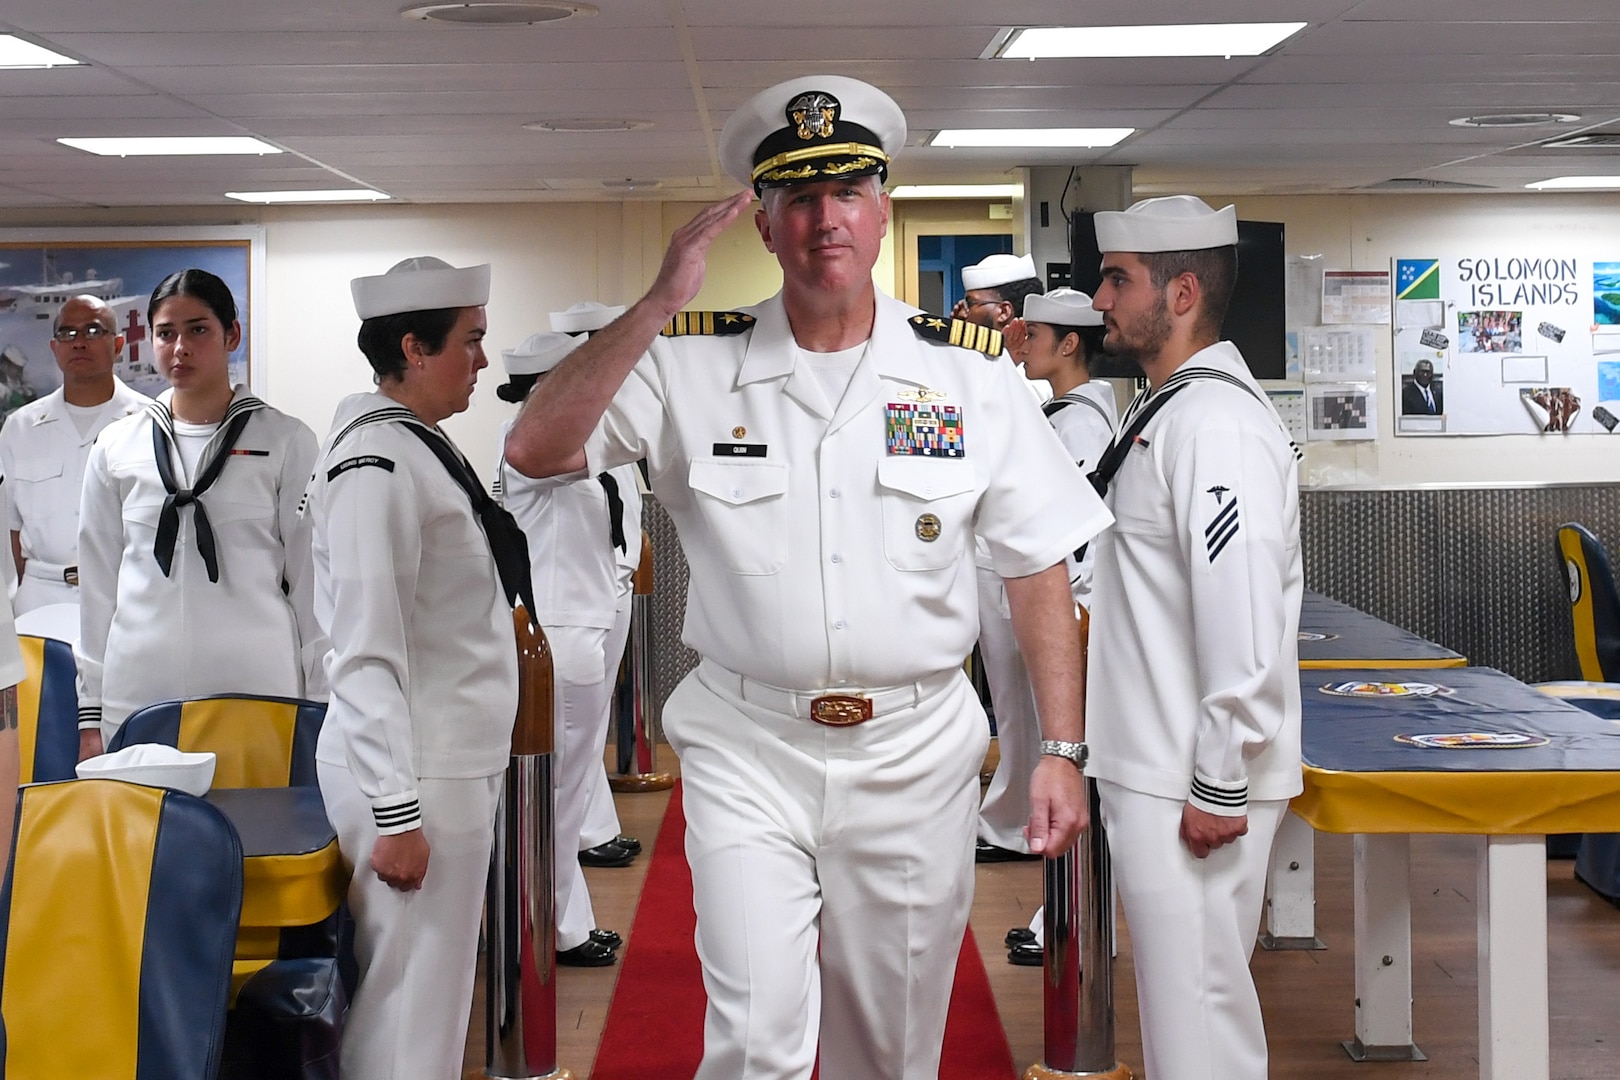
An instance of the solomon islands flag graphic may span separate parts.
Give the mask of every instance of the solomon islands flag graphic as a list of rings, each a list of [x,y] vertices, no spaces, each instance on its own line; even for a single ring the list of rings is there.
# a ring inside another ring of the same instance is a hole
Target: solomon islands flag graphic
[[[1397,259],[1396,263],[1395,290],[1397,300],[1440,300],[1438,266],[1438,259]]]

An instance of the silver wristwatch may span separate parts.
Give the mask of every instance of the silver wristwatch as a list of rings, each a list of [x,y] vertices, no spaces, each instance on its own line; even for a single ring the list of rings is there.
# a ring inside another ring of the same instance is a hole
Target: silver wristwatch
[[[1089,752],[1086,743],[1082,742],[1055,740],[1042,740],[1039,747],[1041,755],[1061,757],[1073,763],[1077,769],[1083,770],[1088,760]]]

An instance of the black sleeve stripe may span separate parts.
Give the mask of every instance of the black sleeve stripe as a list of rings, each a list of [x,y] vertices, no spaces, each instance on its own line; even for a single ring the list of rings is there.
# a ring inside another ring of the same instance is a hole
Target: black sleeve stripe
[[[1192,784],[1192,795],[1198,799],[1211,805],[1236,808],[1246,806],[1248,799],[1248,784],[1244,783],[1230,790],[1215,787],[1205,781],[1195,777]]]
[[[1212,564],[1239,530],[1239,520],[1236,500],[1234,499],[1222,510],[1205,530],[1208,561]]]

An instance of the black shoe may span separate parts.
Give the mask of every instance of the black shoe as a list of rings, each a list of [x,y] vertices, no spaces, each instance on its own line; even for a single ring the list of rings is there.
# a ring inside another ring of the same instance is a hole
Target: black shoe
[[[992,863],[1026,861],[1031,861],[1039,859],[1039,855],[1021,852],[995,845],[981,839],[977,843],[975,851],[975,863]]]
[[[610,929],[595,928],[589,932],[589,939],[607,946],[608,948],[616,950],[622,946],[623,942],[621,935]]]
[[[1004,943],[1009,949],[1018,945],[1035,942],[1036,934],[1027,927],[1014,927],[1007,932],[1004,938]]]
[[[1044,963],[1044,948],[1032,941],[1019,943],[1010,947],[1008,953],[1008,962],[1013,965],[1020,966],[1041,967]]]
[[[627,851],[633,856],[641,854],[643,848],[641,842],[635,838],[620,834],[614,838],[611,842]]]
[[[592,968],[610,966],[616,962],[617,954],[613,948],[599,941],[588,938],[584,943],[570,949],[556,951],[556,963],[561,966],[588,967]]]
[[[578,855],[579,862],[586,867],[613,868],[629,866],[636,855],[622,847],[615,841],[608,842],[580,851]]]

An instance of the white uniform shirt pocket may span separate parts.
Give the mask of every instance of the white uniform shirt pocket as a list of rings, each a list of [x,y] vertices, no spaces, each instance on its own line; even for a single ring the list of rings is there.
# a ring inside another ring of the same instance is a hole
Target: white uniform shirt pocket
[[[956,460],[893,456],[879,460],[877,475],[883,519],[883,539],[886,558],[896,569],[906,571],[940,570],[957,564],[964,556],[976,500],[977,478],[970,463]]]
[[[696,459],[689,463],[688,484],[697,495],[695,506],[716,542],[721,562],[733,573],[748,575],[768,575],[778,572],[787,562],[788,549],[786,496],[789,477],[786,463],[752,460]]]

